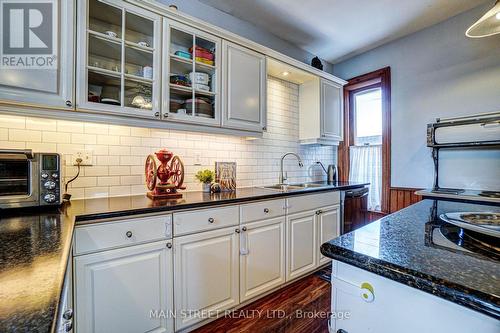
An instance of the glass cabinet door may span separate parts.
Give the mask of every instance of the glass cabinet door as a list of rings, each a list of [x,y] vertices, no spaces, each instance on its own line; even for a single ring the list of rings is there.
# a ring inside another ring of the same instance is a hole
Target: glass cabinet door
[[[164,31],[167,31],[164,41],[164,62],[165,66],[163,90],[164,97],[164,118],[181,121],[216,125],[220,125],[220,100],[219,96],[220,88],[219,84],[220,70],[220,49],[221,39],[176,22],[164,23]]]
[[[84,12],[87,19],[85,26],[81,27],[79,36],[80,58],[85,64],[79,63],[78,98],[80,108],[146,117],[160,117],[159,89],[160,77],[159,63],[160,41],[160,30],[161,17],[154,14],[118,0],[88,0],[80,12]]]

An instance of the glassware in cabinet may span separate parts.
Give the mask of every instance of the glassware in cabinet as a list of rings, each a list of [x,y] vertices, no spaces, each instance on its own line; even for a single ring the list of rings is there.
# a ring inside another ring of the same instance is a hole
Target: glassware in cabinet
[[[216,77],[220,67],[220,39],[176,22],[169,22],[164,29],[169,32],[164,42],[167,48],[165,61],[168,66],[168,89],[164,90],[165,96],[168,96],[168,105],[163,105],[169,109],[169,114],[174,120],[203,123],[215,125],[220,125],[218,101],[219,88]]]
[[[88,0],[87,7],[80,8],[88,17],[86,25],[80,28],[79,43],[84,53],[79,59],[86,59],[86,66],[81,74],[85,86],[78,89],[80,105],[86,108],[107,112],[135,115],[143,117],[156,117],[159,109],[159,45],[161,17],[155,14],[120,0]]]

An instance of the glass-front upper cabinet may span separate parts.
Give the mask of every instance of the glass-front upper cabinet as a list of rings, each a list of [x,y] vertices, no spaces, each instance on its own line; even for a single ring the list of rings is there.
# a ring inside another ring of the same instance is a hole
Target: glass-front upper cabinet
[[[60,0],[46,0],[44,1],[0,1],[0,33],[3,40],[0,44],[0,104],[10,104],[63,109],[74,109],[74,52],[75,10],[74,1]]]
[[[163,119],[176,120],[191,123],[199,123],[220,126],[220,83],[221,52],[220,47],[222,39],[177,22],[164,20],[163,72]]]
[[[161,21],[160,16],[119,0],[89,0],[80,2],[79,12],[84,19],[80,22],[78,38],[78,64],[77,97],[78,108],[145,117],[160,118],[160,48],[161,39],[160,35]]]

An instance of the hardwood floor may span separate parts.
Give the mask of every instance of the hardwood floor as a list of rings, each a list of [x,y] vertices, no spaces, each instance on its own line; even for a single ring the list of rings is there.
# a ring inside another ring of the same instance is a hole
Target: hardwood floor
[[[264,333],[328,333],[328,316],[330,309],[331,288],[328,282],[314,274],[305,277],[290,285],[248,305],[234,312],[232,316],[218,319],[194,331],[198,333],[218,332],[237,333],[241,332]]]

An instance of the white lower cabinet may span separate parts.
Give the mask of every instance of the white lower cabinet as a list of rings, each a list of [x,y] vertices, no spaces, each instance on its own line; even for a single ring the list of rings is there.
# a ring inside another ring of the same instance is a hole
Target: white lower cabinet
[[[321,209],[317,213],[318,242],[316,247],[318,262],[318,266],[329,263],[331,259],[321,254],[320,249],[321,245],[326,242],[339,236],[340,234],[340,205],[334,205],[336,206],[331,206]]]
[[[80,256],[74,259],[75,275],[75,288],[76,332],[83,333],[108,333],[173,332],[173,321],[167,316],[173,305],[172,256],[171,244],[167,241],[152,243]],[[166,316],[156,316],[150,314],[165,310]]]
[[[218,310],[230,309],[239,303],[239,289],[238,285],[239,265],[239,234],[240,230],[237,226],[174,238],[174,281],[176,318],[175,323],[176,331],[185,328],[205,319],[203,314],[214,313]]]
[[[316,250],[317,240],[317,234],[316,211],[306,211],[297,213],[287,216],[287,261],[286,280],[289,281],[315,269],[316,265],[317,249]]]
[[[111,333],[172,332],[189,330],[206,319],[220,315],[243,302],[250,301],[314,270],[331,261],[320,253],[321,244],[339,235],[340,221],[340,207],[338,193],[329,192],[300,196],[296,196],[286,199],[263,201],[252,203],[173,213],[173,227],[171,215],[136,217],[118,221],[104,222],[77,227],[75,232],[74,271],[75,299],[74,297],[76,333]]]
[[[244,225],[241,230],[240,249],[240,301],[243,302],[275,288],[286,282],[285,281],[285,217],[276,218],[265,220]]]
[[[500,333],[500,324],[498,320],[431,294],[341,262],[333,261],[337,266],[337,270],[333,270],[332,279],[332,286],[331,309],[334,314],[330,318],[330,332],[343,332],[347,333],[370,332],[397,333],[443,332],[464,333],[476,332],[487,333]]]

